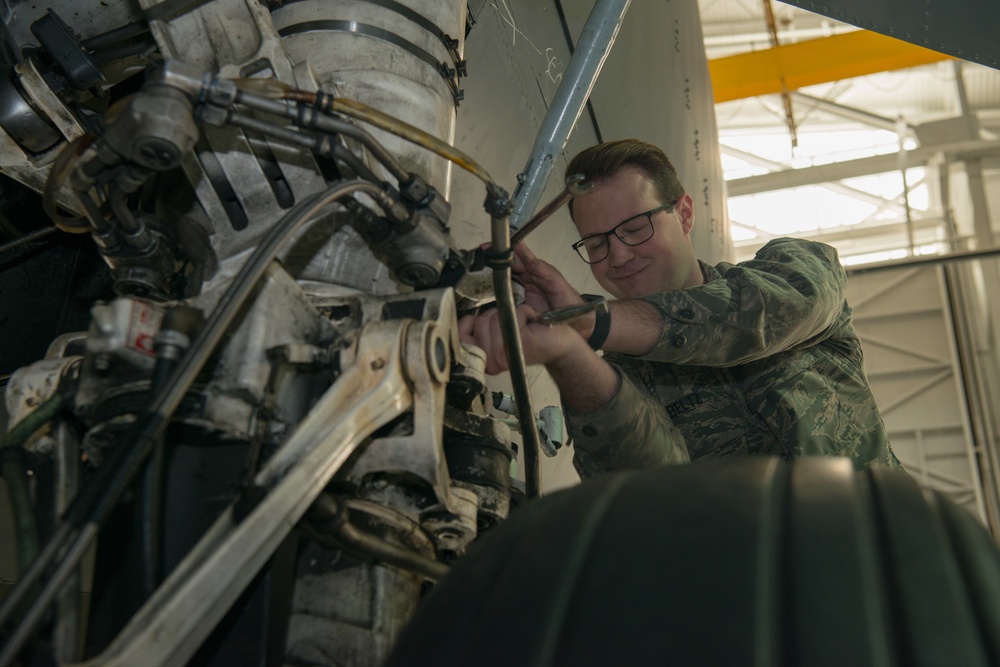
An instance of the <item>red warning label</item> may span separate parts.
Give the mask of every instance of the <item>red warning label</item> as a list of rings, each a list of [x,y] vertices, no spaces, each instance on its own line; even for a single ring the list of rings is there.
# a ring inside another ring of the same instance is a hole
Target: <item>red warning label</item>
[[[162,311],[147,304],[137,301],[132,301],[126,343],[128,347],[151,356],[155,355],[153,345],[154,339],[160,328],[162,317]]]

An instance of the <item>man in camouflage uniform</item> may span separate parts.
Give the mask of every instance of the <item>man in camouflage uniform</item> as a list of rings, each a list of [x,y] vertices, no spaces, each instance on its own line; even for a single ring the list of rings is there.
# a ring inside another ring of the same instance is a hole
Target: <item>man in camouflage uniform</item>
[[[693,204],[666,155],[659,149],[636,139],[601,144],[584,151],[569,164],[566,174],[585,174],[594,188],[571,204],[571,214],[582,238],[574,246],[602,286],[618,300],[609,303],[611,317],[591,315],[554,327],[528,321],[534,314],[584,301],[560,273],[522,246],[516,250],[515,276],[525,286],[526,300],[518,309],[526,361],[544,364],[560,390],[575,443],[575,465],[583,477],[618,469],[741,455],[776,455],[788,459],[806,455],[849,456],[858,470],[875,463],[900,469],[863,371],[861,349],[846,299],[846,276],[834,248],[820,243],[786,238],[769,241],[750,262],[712,266],[696,259],[690,235],[694,222]],[[487,351],[487,372],[496,373],[507,368],[496,312],[462,319],[462,337]]]

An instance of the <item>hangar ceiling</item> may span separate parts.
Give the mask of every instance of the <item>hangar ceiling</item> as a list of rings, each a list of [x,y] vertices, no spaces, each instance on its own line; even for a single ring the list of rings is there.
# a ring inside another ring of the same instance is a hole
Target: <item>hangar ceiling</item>
[[[874,9],[859,2],[786,3],[769,0],[699,0],[704,37],[717,102],[716,109],[728,186],[737,260],[749,255],[772,235],[790,233],[817,238],[837,246],[847,262],[859,263],[932,251],[946,235],[948,207],[962,209],[962,202],[941,202],[939,189],[924,166],[980,159],[990,185],[989,173],[1000,147],[1000,70],[983,64],[1000,60],[995,42],[975,35],[998,23],[984,18],[999,13],[1000,8],[970,0],[966,12],[929,0],[914,10],[912,3],[884,2]],[[773,228],[774,196],[782,190],[782,201],[791,202],[790,187],[825,209],[815,222],[801,221],[796,229]],[[868,142],[867,149],[846,150],[850,141]],[[834,144],[824,153],[819,136]],[[841,220],[831,219],[831,211],[842,209]],[[940,51],[913,45],[925,41]],[[960,53],[979,62],[951,57]],[[860,31],[854,23],[880,32]],[[964,234],[975,235],[972,222]],[[899,17],[891,24],[884,16]]]

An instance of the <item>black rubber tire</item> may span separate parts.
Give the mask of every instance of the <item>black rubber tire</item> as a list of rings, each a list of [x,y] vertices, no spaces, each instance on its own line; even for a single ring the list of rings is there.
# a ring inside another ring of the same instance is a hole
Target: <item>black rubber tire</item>
[[[474,547],[424,603],[394,649],[385,667],[451,665],[524,667],[553,665],[810,666],[1000,666],[1000,549],[971,514],[940,495],[922,491],[907,473],[878,469],[855,474],[848,460],[812,458],[790,463],[774,458],[706,462],[605,476],[527,504]]]

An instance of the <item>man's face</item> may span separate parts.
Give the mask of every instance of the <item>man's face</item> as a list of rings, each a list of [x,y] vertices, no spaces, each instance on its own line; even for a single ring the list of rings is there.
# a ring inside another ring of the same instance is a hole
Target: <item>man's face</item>
[[[689,236],[693,221],[692,202],[686,193],[672,209],[652,215],[653,237],[636,246],[628,246],[613,234],[609,238],[609,253],[607,258],[590,266],[600,285],[617,298],[635,298],[653,293],[673,290],[700,284],[703,280]],[[573,205],[574,218],[581,238],[610,231],[623,221],[670,202],[660,202],[652,181],[638,167],[626,166],[608,181],[595,185],[589,193],[574,200]]]

